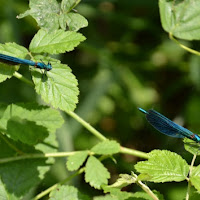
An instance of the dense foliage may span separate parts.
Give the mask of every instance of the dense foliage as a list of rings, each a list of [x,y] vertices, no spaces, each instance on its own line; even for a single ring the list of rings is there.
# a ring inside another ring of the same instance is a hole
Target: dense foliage
[[[25,0],[11,1],[1,1],[0,14],[0,53],[24,59],[29,59],[37,62],[52,63],[53,70],[47,71],[24,65],[10,65],[11,63],[0,62],[0,199],[70,199],[120,200],[147,199],[199,199],[200,183],[200,168],[198,164],[199,144],[193,143],[188,139],[183,140],[165,136],[154,129],[146,122],[144,116],[138,111],[137,106],[147,109],[152,107],[171,119],[195,132],[199,130],[200,106],[200,67],[199,51],[200,29],[199,21],[200,2],[196,0],[139,0],[130,1],[110,0],[61,0],[29,0],[29,6]]]

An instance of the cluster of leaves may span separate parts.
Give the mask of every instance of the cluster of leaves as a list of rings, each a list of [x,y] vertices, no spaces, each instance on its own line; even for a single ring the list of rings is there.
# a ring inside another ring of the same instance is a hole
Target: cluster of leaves
[[[24,81],[31,85],[34,85],[36,93],[40,95],[45,103],[50,104],[54,107],[64,111],[69,112],[74,110],[78,101],[78,83],[70,68],[65,64],[61,64],[59,60],[49,57],[48,54],[55,55],[71,51],[86,39],[82,34],[75,32],[87,25],[87,20],[79,14],[71,11],[80,1],[62,1],[60,6],[57,1],[40,1],[30,0],[30,10],[18,16],[20,18],[30,15],[35,18],[41,28],[34,36],[30,44],[28,49],[15,43],[0,44],[0,53],[11,56],[24,59],[25,58],[35,61],[51,62],[53,69],[46,74],[40,70],[31,68],[32,79],[34,84],[28,80]],[[22,104],[1,105],[0,133],[1,155],[0,167],[1,185],[1,198],[20,198],[29,192],[31,188],[35,187],[43,179],[46,172],[50,170],[50,166],[54,163],[54,159],[44,158],[46,153],[52,153],[57,152],[58,147],[55,134],[56,130],[61,127],[64,121],[60,113],[56,110],[47,106],[42,106],[35,103]],[[14,76],[20,79],[20,74],[17,72],[20,66],[7,63],[2,63],[0,67],[0,82],[4,82]],[[66,28],[66,23],[68,26],[68,31]]]
[[[81,28],[87,26],[87,20],[82,16],[73,10],[81,0],[62,0],[61,5],[55,0],[30,0],[30,9],[23,14],[19,14],[18,18],[22,18],[29,15],[33,17],[41,28],[36,34],[32,40],[28,49],[14,43],[0,44],[0,53],[24,59],[29,56],[32,60],[37,61],[41,59],[45,62],[51,62],[53,68],[45,77],[39,69],[32,69],[31,72],[36,93],[40,95],[45,103],[49,104],[53,107],[69,113],[74,110],[78,101],[79,90],[77,81],[70,68],[65,64],[61,64],[59,60],[50,57],[48,54],[55,55],[71,51],[86,39],[83,35],[76,32]],[[47,156],[49,152],[56,153],[58,148],[55,136],[55,132],[63,123],[63,118],[59,112],[49,107],[31,103],[24,104],[0,105],[0,142],[1,146],[0,163],[0,191],[2,199],[19,199],[24,196],[43,179],[45,174],[55,160]],[[70,171],[78,171],[78,173],[85,173],[85,180],[92,187],[96,189],[102,189],[107,195],[93,198],[96,200],[130,200],[139,198],[142,199],[164,199],[162,195],[156,191],[152,191],[141,181],[148,181],[156,183],[170,182],[173,181],[178,182],[186,180],[195,187],[196,191],[200,191],[199,172],[199,165],[191,171],[186,161],[178,155],[169,151],[161,151],[155,150],[148,154],[149,160],[138,162],[135,167],[139,175],[133,174],[121,174],[114,184],[108,186],[108,181],[110,174],[101,161],[121,151],[119,143],[113,141],[107,140],[96,145],[89,150],[85,150],[73,153],[69,156],[65,167]],[[163,28],[172,36],[188,40],[199,39],[199,27],[197,15],[199,12],[199,0],[177,1],[159,0],[161,21]],[[80,193],[74,186],[57,185],[56,189],[51,191],[48,199],[82,199],[86,200],[90,198]],[[13,76],[19,77],[18,71],[19,67],[10,65],[3,63],[0,67],[0,82],[5,81]],[[142,188],[145,192],[138,192],[134,193],[122,191],[120,189],[131,184],[136,184]],[[192,147],[186,144],[186,149],[192,153],[196,153],[198,147]]]
[[[55,134],[56,129],[60,127],[63,123],[63,120],[59,112],[46,106],[40,106],[36,103],[22,104],[13,104],[8,106],[2,105],[1,108],[2,113],[1,115],[0,124],[1,136],[0,134],[1,153],[0,170],[2,186],[2,190],[5,191],[5,197],[8,196],[18,197],[22,196],[28,192],[31,188],[37,185],[44,176],[45,173],[49,170],[51,165],[55,161],[52,159],[34,159],[34,155],[40,155],[39,158],[46,153],[51,152],[56,152],[58,146],[56,141]],[[29,158],[28,160],[20,158],[20,156]]]
[[[42,99],[47,103],[51,103],[54,108],[59,108],[64,111],[73,111],[78,101],[78,92],[77,81],[75,77],[71,72],[71,69],[67,65],[61,64],[58,60],[48,57],[40,56],[36,56],[32,58],[37,61],[41,59],[45,62],[51,62],[53,66],[53,70],[49,72],[47,77],[44,77],[48,80],[41,79],[43,78],[43,74],[40,70],[32,70],[33,80],[35,85],[35,89],[37,93],[41,95]],[[58,30],[48,33],[48,30],[40,29],[31,42],[30,47],[30,53],[50,53],[55,54],[62,53],[66,51],[71,51],[82,41],[86,39],[82,34],[74,32],[68,31]],[[0,44],[0,53],[21,58],[25,58],[29,53],[27,49],[14,43]],[[0,78],[0,82],[4,81],[8,78],[12,77],[18,69],[16,66],[12,66],[8,64],[2,64],[0,70],[1,74]]]
[[[200,2],[197,0],[178,1],[174,0],[172,1],[160,0],[159,2],[160,14],[162,25],[164,29],[164,30],[180,39],[191,40],[199,40],[200,36],[199,32],[200,26],[198,22],[199,21],[198,14],[200,10]]]

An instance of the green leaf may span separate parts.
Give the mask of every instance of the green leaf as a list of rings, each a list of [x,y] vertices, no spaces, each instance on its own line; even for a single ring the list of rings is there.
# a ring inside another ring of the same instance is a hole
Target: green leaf
[[[50,197],[49,200],[59,200],[63,199],[68,200],[78,200],[78,191],[75,187],[71,186],[63,186],[65,185],[61,186],[57,188],[50,193]]]
[[[57,30],[53,32],[49,33],[46,30],[42,29],[41,30],[40,29],[36,35],[35,35],[30,44],[30,51],[34,53],[39,53],[43,52],[53,54],[57,54],[71,51],[83,41],[85,40],[85,38],[82,34],[70,31]]]
[[[199,148],[199,143],[198,143],[187,138],[184,138],[184,146],[187,151],[194,155],[200,155]]]
[[[35,89],[37,93],[41,95],[42,99],[47,103],[50,103],[54,108],[58,108],[64,111],[65,111],[69,112],[74,110],[78,101],[78,97],[79,91],[77,85],[78,84],[76,79],[74,75],[71,73],[71,69],[66,65],[60,64],[53,64],[53,68],[50,72],[49,70],[47,76],[43,78],[41,73],[40,70],[36,70],[32,72],[33,78],[33,80],[35,84]]]
[[[49,200],[88,200],[90,199],[86,196],[81,194],[75,187],[66,185],[63,185],[58,187],[50,193],[50,197]]]
[[[189,171],[189,167],[185,160],[182,157],[175,153],[168,151],[164,150],[162,151],[158,150],[154,150],[150,154],[149,153],[150,157],[147,161],[138,162],[135,166],[135,167],[138,172],[147,174],[151,177],[149,181],[156,182],[162,182],[175,181],[177,182],[182,181],[186,179]]]
[[[113,188],[105,186],[103,186],[104,192],[111,192],[109,193],[113,196],[111,197],[115,197],[115,199],[124,200],[128,199],[133,196],[133,193],[129,193],[129,192],[122,191],[118,188]]]
[[[50,165],[45,164],[45,160],[43,159],[38,160],[34,159],[29,159],[27,160],[22,160],[8,163],[0,165],[0,177],[8,192],[13,195],[19,199],[21,199],[20,197],[27,193],[30,189],[36,187],[39,183],[44,177],[44,174],[50,169]]]
[[[192,179],[190,179],[195,188],[199,191],[197,192],[200,192],[200,165],[197,166],[197,167],[192,170],[192,173],[190,178]]]
[[[114,141],[110,140],[106,140],[106,141],[101,142],[94,146],[91,150],[93,152],[97,154],[104,155],[111,155],[119,152],[120,150],[120,144],[113,140]]]
[[[39,0],[41,1],[35,0],[30,0],[29,3],[30,10],[28,10],[24,13],[17,16],[19,19],[27,16],[30,15],[36,20],[39,26],[45,28],[49,30],[55,30],[59,28],[58,17],[59,12],[60,10],[58,2],[55,0]]]
[[[0,158],[7,158],[16,156],[16,152],[23,154],[24,153],[36,153],[39,151],[36,151],[34,147],[20,142],[21,141],[15,141],[11,139],[5,135],[1,134],[0,141],[1,150],[0,153]],[[0,164],[1,166],[2,162],[0,159]]]
[[[0,178],[0,199],[3,200],[9,200],[6,190],[6,189],[1,180]]]
[[[148,196],[150,195],[145,192],[136,192],[131,196],[135,198],[132,199],[137,200],[138,198],[138,200],[142,199],[143,200],[152,200],[152,197]],[[157,191],[153,190],[152,192],[157,196],[159,200],[164,200],[164,198],[162,194],[161,194]]]
[[[4,113],[7,107],[7,104],[1,103],[0,104],[0,118],[4,117],[3,116],[3,112]]]
[[[41,154],[42,152],[47,153],[51,152],[55,152],[57,149],[53,146],[56,142],[55,138],[55,134],[51,134],[48,138],[46,138],[44,144],[36,144],[36,148],[41,150],[39,151],[31,146],[12,140],[4,135],[0,137],[0,144],[1,148],[0,155],[0,176],[5,187],[9,195],[9,199],[17,199],[15,200],[21,199],[20,197],[29,192],[31,188],[35,188],[44,178],[45,173],[49,170],[54,160],[53,158],[44,159],[31,159],[16,161],[12,160],[15,159],[17,153],[29,155],[30,154]],[[6,161],[5,163],[1,163],[5,157]],[[45,146],[46,148],[42,147]]]
[[[66,28],[66,22],[69,27],[69,30],[77,31],[81,28],[86,27],[88,24],[87,20],[84,17],[77,13],[70,12],[71,10],[77,6],[80,2],[80,0],[62,0],[61,3],[61,8],[60,6],[57,2],[56,0],[39,0],[41,1],[34,0],[30,0],[29,6],[31,10],[28,10],[24,13],[17,16],[17,18],[21,18],[25,17],[29,15],[33,17],[37,22],[39,27],[41,27],[47,30],[48,31],[53,31],[59,29],[59,22],[61,27],[64,31]]]
[[[12,156],[13,157],[17,156],[16,155],[16,153],[21,154],[29,154],[42,153],[57,152],[57,146],[58,146],[55,134],[51,134],[46,138],[45,139],[43,143],[40,143],[34,146],[35,147],[26,144],[19,141],[16,141],[8,137],[6,136],[8,135],[2,135],[1,133],[0,142],[1,149],[0,154],[0,158],[8,158],[10,157],[11,159],[8,159],[8,161],[12,161]],[[55,161],[51,158],[50,158],[46,161],[51,164]],[[2,160],[0,160],[0,164],[2,164]]]
[[[85,161],[88,155],[88,151],[82,151],[78,152],[73,155],[68,157],[67,164],[67,169],[70,171],[78,170],[79,168]]]
[[[163,0],[159,0],[159,5],[161,20],[162,25],[165,31],[166,31],[170,33],[178,38],[190,40],[199,40],[200,38],[200,26],[199,21],[200,5],[200,1],[198,0],[176,1]]]
[[[25,119],[37,123],[35,124],[40,125],[46,127],[48,131],[52,133],[56,131],[57,128],[60,128],[64,121],[60,114],[57,110],[53,110],[52,108],[48,108],[47,106],[40,106],[36,104],[32,103],[25,104],[21,103],[23,104],[12,104],[9,106],[8,106],[0,120],[0,127],[3,127],[6,131],[7,124],[9,119],[13,117],[20,117],[21,119]]]
[[[14,56],[14,57],[25,58],[28,53],[27,49],[21,46],[16,44],[17,43],[8,43],[4,44],[0,44],[0,53],[7,55]],[[7,78],[11,78],[13,74],[17,69],[18,71],[18,67],[15,66],[17,65],[9,65],[8,63],[6,64],[1,62],[0,65],[0,82],[2,82],[6,80]]]
[[[81,15],[77,13],[69,13],[65,14],[65,13],[61,15],[60,14],[59,21],[60,25],[63,30],[67,29],[66,28],[66,22],[68,26],[70,31],[78,31],[80,29],[88,26],[88,21]]]
[[[61,8],[63,12],[69,12],[80,3],[81,0],[62,0],[61,4]]]
[[[107,186],[107,188],[122,188],[127,186],[131,184],[136,182],[136,178],[133,177],[133,176],[126,174],[120,174],[119,177],[121,177],[117,179],[116,182],[111,185]]]
[[[93,200],[120,200],[114,196],[108,195],[104,195],[106,196],[100,196],[96,197],[95,196]]]
[[[34,145],[38,143],[43,141],[48,135],[48,132],[46,128],[40,125],[36,125],[36,123],[25,119],[22,119],[18,117],[12,117],[8,120],[7,127],[7,133],[10,137],[12,139],[17,141],[18,140],[22,142],[30,145]]]
[[[8,43],[4,44],[0,44],[0,53],[12,56],[21,58],[25,58],[28,53],[28,50],[26,48],[15,43]]]
[[[109,177],[110,179],[110,173],[108,171],[98,159],[93,156],[90,156],[86,164],[85,174],[85,178],[86,182],[90,184],[93,187],[97,189],[100,189],[101,187],[101,185],[109,183],[108,182]]]

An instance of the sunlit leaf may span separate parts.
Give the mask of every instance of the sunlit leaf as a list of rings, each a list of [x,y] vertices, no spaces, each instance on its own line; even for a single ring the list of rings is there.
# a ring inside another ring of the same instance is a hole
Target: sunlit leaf
[[[164,151],[156,150],[155,150],[150,153],[150,157],[147,161],[143,161],[139,162],[135,165],[136,170],[141,173],[148,174],[150,177],[149,181],[156,182],[164,182],[175,181],[177,182],[182,181],[186,179],[189,171],[189,167],[186,161],[177,154],[169,151],[163,150]]]
[[[39,53],[43,52],[53,54],[57,54],[71,51],[83,41],[85,40],[85,37],[81,34],[76,32],[70,31],[57,30],[50,33],[47,31],[43,29],[40,29],[36,35],[35,35],[30,44],[30,48],[31,52],[35,53]]]

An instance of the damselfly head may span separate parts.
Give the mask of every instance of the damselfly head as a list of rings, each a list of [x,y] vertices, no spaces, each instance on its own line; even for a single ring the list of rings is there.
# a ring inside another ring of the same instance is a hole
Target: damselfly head
[[[52,66],[50,62],[48,62],[47,66],[46,64],[47,68],[46,66],[46,71],[48,71],[52,70]]]

